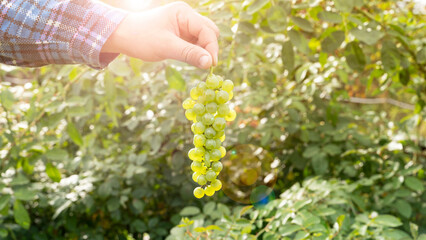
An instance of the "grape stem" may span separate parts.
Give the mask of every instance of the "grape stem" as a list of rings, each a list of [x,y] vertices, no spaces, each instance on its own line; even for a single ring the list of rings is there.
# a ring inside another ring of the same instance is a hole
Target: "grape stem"
[[[213,73],[214,67],[210,67],[210,71],[209,75],[212,75]]]

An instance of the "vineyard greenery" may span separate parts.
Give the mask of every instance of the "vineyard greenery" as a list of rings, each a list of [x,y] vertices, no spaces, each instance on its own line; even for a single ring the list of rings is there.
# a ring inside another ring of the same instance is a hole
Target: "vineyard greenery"
[[[227,151],[219,178],[224,186],[213,197],[198,199],[193,196],[193,189],[198,185],[192,181],[191,160],[186,156],[193,143],[193,133],[181,105],[197,82],[206,79],[208,72],[174,61],[151,63],[121,56],[101,71],[78,65],[52,65],[39,68],[22,68],[0,64],[0,239],[73,239],[177,239],[401,239],[426,240],[426,234],[426,30],[425,8],[415,2],[399,0],[252,0],[238,1],[210,0],[192,1],[187,3],[216,22],[221,31],[219,62],[214,72],[236,84],[230,105],[236,110],[236,119],[226,125],[224,146]],[[119,0],[108,2],[120,6]]]

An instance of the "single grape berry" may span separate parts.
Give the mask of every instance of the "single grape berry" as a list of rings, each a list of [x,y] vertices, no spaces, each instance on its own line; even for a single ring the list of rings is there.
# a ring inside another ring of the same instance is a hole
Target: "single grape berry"
[[[216,172],[212,170],[208,170],[206,173],[205,177],[207,181],[214,181],[212,180],[216,179],[217,174],[216,173]]]
[[[205,150],[203,147],[196,147],[195,149],[195,153],[197,156],[202,157],[206,151]]]
[[[206,177],[204,175],[200,175],[199,177],[198,175],[197,182],[198,184],[202,186],[206,184],[207,182]]]
[[[221,145],[221,140],[218,138],[215,139],[216,143],[216,148],[218,149]]]
[[[195,120],[196,116],[196,115],[193,110],[194,109],[188,109],[185,111],[185,115],[187,119],[191,121],[194,120]]]
[[[197,172],[203,171],[202,170],[202,168],[203,166],[201,162],[193,161],[191,165],[191,167],[192,171]]]
[[[227,116],[229,114],[230,110],[229,106],[226,104],[221,104],[219,105],[218,106],[218,114],[223,117]]]
[[[220,117],[216,118],[215,117],[214,123],[212,125],[215,130],[218,131],[224,130],[226,125],[226,120],[224,118]]]
[[[221,156],[221,153],[219,149],[214,149],[210,151],[210,157],[212,161],[216,161],[220,160]]]
[[[219,191],[222,187],[222,184],[220,180],[218,179],[216,179],[212,181],[210,185],[212,186],[215,191]]]
[[[224,142],[225,138],[226,140],[226,135],[224,135],[218,139],[222,142]]]
[[[198,83],[197,87],[199,90],[200,91],[204,93],[207,89],[207,86],[205,82],[201,82],[199,83]]]
[[[198,187],[194,189],[193,193],[196,198],[202,198],[204,195],[204,189],[200,187]]]
[[[209,150],[217,148],[216,147],[216,141],[213,139],[207,139],[205,143],[205,145],[206,149],[210,149]]]
[[[220,146],[219,149],[221,153],[221,157],[223,158],[226,154],[226,149],[222,146]]]
[[[218,105],[214,102],[211,102],[207,104],[205,108],[206,112],[210,113],[211,114],[215,114],[217,110]]]
[[[187,100],[186,98],[182,104],[182,106],[185,110],[193,108],[193,106],[194,106],[196,102],[192,99],[191,98],[187,98]]]
[[[219,161],[215,162],[213,162],[211,166],[211,169],[216,172],[220,172],[223,168],[223,166],[221,162]]]
[[[199,172],[194,172],[192,176],[192,180],[195,182],[197,182],[197,178],[202,174]]]
[[[212,127],[208,127],[205,131],[204,133],[205,137],[210,138],[214,138],[216,136],[216,132]]]
[[[196,103],[193,107],[193,109],[192,107],[194,113],[198,115],[203,115],[205,111],[205,109],[204,105],[200,103]]]
[[[199,89],[198,89],[195,87],[190,90],[190,95],[192,99],[197,100],[200,95],[201,95],[199,91]]]
[[[214,188],[213,187],[209,185],[210,186],[205,187],[204,192],[206,196],[213,196],[215,192]]]
[[[227,91],[225,92],[231,93],[234,87],[234,85],[232,81],[230,80],[225,80],[222,85],[222,90]]]
[[[194,123],[194,131],[192,131],[196,134],[203,134],[205,130],[205,125],[201,122],[196,122],[198,123]]]
[[[203,135],[201,134],[198,134],[194,135],[193,143],[195,147],[203,147],[205,143],[206,139],[207,138]]]
[[[216,99],[215,99],[218,104],[222,104],[226,103],[229,99],[229,95],[226,91],[220,90],[216,95]]]
[[[205,113],[202,118],[201,122],[205,125],[210,125],[214,122],[214,118],[215,119],[213,115],[209,113]],[[187,111],[189,111],[188,109]]]
[[[204,94],[206,104],[207,103],[215,101],[216,95],[214,91],[215,90],[207,89]]]
[[[197,153],[195,148],[193,148],[188,152],[188,156],[191,160],[201,162],[202,160],[202,159]]]
[[[213,75],[213,74],[208,77],[207,76],[206,83],[207,87],[210,89],[215,89],[219,87],[219,80],[216,75]]]
[[[236,117],[236,113],[234,109],[232,109],[226,117],[225,115],[225,120],[228,121],[234,121]]]
[[[204,156],[204,164],[207,166],[205,167],[210,167],[211,159],[211,154],[208,152],[206,152]]]
[[[223,135],[224,137],[225,131],[223,130],[221,131],[217,131],[216,134],[215,138],[221,138]]]

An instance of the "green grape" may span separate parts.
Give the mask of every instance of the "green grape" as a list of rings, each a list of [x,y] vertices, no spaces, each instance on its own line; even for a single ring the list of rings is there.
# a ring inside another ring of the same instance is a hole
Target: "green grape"
[[[223,166],[221,162],[219,161],[215,162],[213,162],[211,166],[211,169],[216,172],[220,172],[223,168]]]
[[[220,90],[216,95],[216,99],[215,99],[218,104],[222,104],[226,103],[229,99],[229,95],[226,91]]]
[[[216,95],[214,90],[208,89],[207,89],[204,94],[206,104],[207,103],[215,101]]]
[[[204,175],[200,175],[199,177],[198,175],[197,182],[200,186],[201,184],[201,186],[206,184],[207,182],[206,177]]]
[[[193,193],[195,197],[200,199],[201,198],[204,196],[204,189],[200,187],[198,187],[194,189]]]
[[[206,181],[211,181],[215,180],[217,175],[215,171],[211,170],[208,170],[206,173],[205,178],[208,180]]]
[[[188,156],[191,160],[201,162],[202,159],[198,153],[197,155],[197,152],[195,148],[193,148],[188,152]]]
[[[222,104],[218,105],[218,113],[219,115],[224,117],[228,115],[230,111],[230,109],[228,105],[226,104]]]
[[[234,121],[236,117],[236,111],[233,109],[232,108],[227,116],[225,116],[225,120],[228,121]]]
[[[205,109],[204,105],[200,103],[196,103],[193,108],[194,113],[198,115],[203,115],[205,111]]]
[[[225,131],[223,130],[221,131],[217,131],[216,134],[215,138],[221,138],[223,135],[224,137]]]
[[[219,87],[219,80],[217,76],[213,74],[208,77],[207,76],[206,83],[206,84],[209,89],[215,89]]]
[[[215,191],[219,191],[222,187],[222,184],[220,180],[218,179],[216,179],[212,181],[210,185],[212,186]]]
[[[220,117],[216,118],[215,117],[214,123],[212,125],[215,130],[218,131],[224,130],[226,125],[226,120],[224,118]]]
[[[217,88],[221,88],[224,81],[222,77],[217,75],[216,76],[218,81],[218,85]]]
[[[205,103],[206,105],[206,98],[204,94],[202,96],[201,94],[198,98],[197,102],[204,105]]]
[[[204,157],[202,156],[204,155],[206,151],[205,150],[203,147],[196,147],[195,150],[195,154],[200,157]]]
[[[202,116],[204,115],[196,115],[196,118],[194,122],[202,122]]]
[[[222,89],[222,90],[227,91],[225,92],[231,93],[234,87],[234,85],[232,81],[230,80],[225,80],[224,82],[223,80]]]
[[[206,196],[210,196],[214,195],[215,191],[213,187],[210,185],[206,187],[205,186],[204,192]]]
[[[233,97],[234,95],[232,91],[230,92],[229,93],[229,100],[228,101],[232,99],[233,99]]]
[[[192,180],[195,182],[197,182],[197,178],[202,174],[199,172],[194,172],[192,176]]]
[[[193,141],[194,147],[188,151],[188,156],[192,161],[191,168],[194,172],[192,175],[192,180],[205,188],[199,187],[195,188],[193,193],[196,198],[201,198],[205,195],[209,196],[213,196],[215,191],[222,189],[222,184],[220,180],[216,179],[223,166],[219,160],[226,155],[226,149],[221,145],[225,138],[225,133],[226,121],[233,121],[236,117],[236,111],[230,109],[226,102],[233,98],[233,91],[234,85],[232,81],[228,80],[223,80],[221,76],[210,74],[207,78],[205,82],[198,82],[196,86],[190,90],[190,98],[185,99],[182,103],[182,107],[185,109],[185,115],[187,119],[194,122],[191,126],[191,130],[194,134]],[[209,181],[211,185],[207,185]]]
[[[208,152],[206,152],[204,156],[204,164],[207,166],[205,167],[210,167],[211,158],[211,154]]]
[[[191,98],[187,98],[187,100],[186,98],[182,104],[182,106],[185,110],[193,108],[193,106],[194,106],[196,102],[192,99]]]
[[[217,110],[218,105],[214,102],[211,102],[207,104],[205,108],[206,112],[213,114],[215,114]]]
[[[203,135],[201,134],[198,134],[194,135],[194,137],[193,142],[194,146],[199,147],[203,147],[205,143],[206,139],[207,138]]]
[[[201,95],[199,91],[199,89],[198,89],[195,87],[190,90],[190,95],[192,99],[197,100],[200,95]]]
[[[221,153],[219,149],[214,149],[210,151],[210,157],[212,161],[216,161],[220,160],[221,156]]]
[[[221,145],[221,140],[218,138],[215,139],[216,143],[216,148],[218,149]]]
[[[202,118],[202,121],[201,122],[205,125],[210,125],[214,122],[214,118],[215,119],[213,115],[209,113],[205,113]]]
[[[216,131],[211,127],[209,127],[205,130],[204,135],[208,138],[214,138],[216,135]]]
[[[221,153],[221,158],[223,158],[226,154],[226,150],[222,145],[221,147],[220,145],[219,150]]]
[[[196,115],[193,110],[194,109],[188,109],[185,111],[185,115],[187,119],[193,121],[191,120],[195,120],[196,116]]]
[[[205,143],[205,145],[206,149],[210,149],[209,150],[217,148],[216,147],[216,141],[213,139],[207,139]]]
[[[207,84],[205,82],[201,82],[199,83],[198,83],[197,87],[199,90],[200,91],[204,93],[207,89]]]
[[[194,131],[192,131],[196,134],[203,134],[206,128],[204,124],[200,122],[196,122],[198,123],[194,123]]]
[[[202,170],[203,164],[201,162],[193,161],[191,165],[191,167],[192,171],[197,172],[201,172]]]

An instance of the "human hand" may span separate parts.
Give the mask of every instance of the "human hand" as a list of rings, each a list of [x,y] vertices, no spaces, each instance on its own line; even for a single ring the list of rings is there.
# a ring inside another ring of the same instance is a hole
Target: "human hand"
[[[215,24],[209,19],[199,14],[187,4],[183,2],[175,2],[164,6],[137,13],[130,13],[122,22],[110,37],[102,48],[102,52],[112,52],[121,53],[147,61],[158,61],[166,59],[173,59],[185,62],[200,68],[205,69],[217,64],[218,48],[218,44],[217,39],[219,35],[219,30]]]

